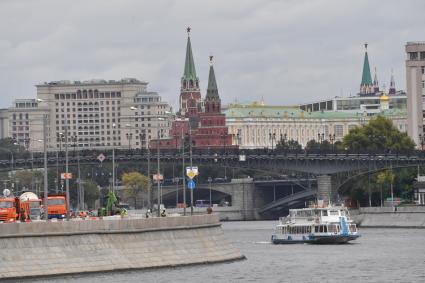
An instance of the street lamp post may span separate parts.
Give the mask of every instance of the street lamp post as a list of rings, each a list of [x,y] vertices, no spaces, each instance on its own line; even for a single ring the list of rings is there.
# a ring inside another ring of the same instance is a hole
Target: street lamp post
[[[81,182],[82,184],[81,177],[80,162],[79,149],[77,149],[77,146],[78,138],[75,134],[72,138],[72,139],[74,143],[74,149],[77,153],[77,177],[78,183],[77,181],[78,196],[79,194],[78,203],[78,209],[80,210],[84,210],[85,208],[84,201],[84,192]]]
[[[186,216],[186,189],[185,166],[185,147],[184,149],[185,144],[184,140],[183,127],[181,132],[182,146],[182,177],[183,195],[183,215]]]
[[[209,189],[209,204],[211,208],[212,206],[212,186],[211,188],[212,178],[210,177],[208,177]]]
[[[44,161],[44,217],[47,222],[48,219],[48,187],[47,168],[47,122],[48,116],[44,114],[43,119],[43,141]]]
[[[189,138],[190,148],[189,146],[190,152],[190,168],[192,171],[193,166],[192,157],[192,139],[191,126],[189,123]],[[193,189],[191,189],[190,192],[191,211],[191,215],[193,215]]]
[[[66,122],[65,131],[65,172],[67,176],[69,172],[68,155],[68,126],[67,119],[64,121]],[[66,194],[67,207],[66,214],[67,220],[71,219],[70,218],[70,199],[69,184],[69,180],[68,175],[66,179],[65,178]]]
[[[115,147],[113,143],[112,150],[112,191],[115,192]],[[115,130],[116,124],[114,123],[113,122],[112,126],[114,130],[115,133]]]
[[[333,134],[329,134],[329,139],[331,144],[331,148],[332,152],[334,152],[334,148],[335,134],[331,135]]]
[[[276,134],[274,133],[269,133],[269,139],[271,142],[271,150],[273,153],[274,146],[274,142],[276,139]]]
[[[157,127],[157,195],[157,216],[160,217],[160,211],[161,197],[160,178],[159,179],[160,173],[160,141],[159,143],[160,135],[160,125],[158,122]],[[165,119],[160,117],[159,116],[158,121],[162,121]]]

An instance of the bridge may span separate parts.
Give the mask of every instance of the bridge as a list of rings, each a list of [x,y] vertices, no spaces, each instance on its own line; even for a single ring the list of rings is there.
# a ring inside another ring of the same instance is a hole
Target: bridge
[[[200,166],[215,166],[255,170],[270,175],[279,176],[294,172],[304,172],[317,179],[317,188],[304,188],[305,192],[298,192],[293,196],[283,195],[260,206],[256,204],[259,213],[265,213],[306,200],[315,196],[319,199],[335,201],[339,187],[349,179],[363,174],[367,174],[389,168],[398,168],[425,165],[425,157],[420,151],[413,154],[358,154],[324,153],[320,154],[298,153],[279,153],[259,154],[247,152],[243,154],[237,154],[233,153],[223,154],[196,153],[192,155],[193,164]],[[11,160],[0,160],[0,171],[16,170],[21,168],[42,167],[44,160],[42,156],[36,155],[32,158],[16,159],[12,164]],[[148,161],[156,162],[158,156],[154,153],[149,155],[143,152],[126,151],[118,153],[115,157],[115,161],[121,163],[144,163]],[[97,157],[102,151],[100,151],[81,152],[81,157],[71,153],[69,157],[69,162],[71,169],[78,162],[83,165],[100,163]],[[233,195],[233,200],[241,201],[238,196],[252,198],[265,199],[253,194],[249,195],[239,194],[235,186],[240,185],[221,185],[223,189],[216,189],[224,194]],[[170,163],[181,164],[183,157],[180,153],[160,153],[161,164]],[[57,160],[55,155],[49,154],[47,159],[48,167],[56,167]],[[103,151],[106,158],[104,162],[111,162],[111,153]],[[189,153],[184,154],[185,165],[189,163]],[[255,207],[247,202],[241,207]],[[259,182],[254,186],[261,187]],[[235,189],[234,193],[228,192]],[[60,157],[63,163],[63,157]]]
[[[305,202],[316,198],[316,179],[303,179],[295,178],[289,179],[261,180],[257,181],[251,178],[243,178],[241,179],[233,179],[225,183],[200,183],[194,191],[194,200],[205,200],[207,205],[209,204],[210,191],[211,189],[211,202],[228,208],[218,208],[227,211],[225,219],[236,220],[248,220],[269,218],[284,213],[291,207],[295,207],[304,206]],[[173,207],[178,200],[182,201],[183,195],[182,188],[171,185],[162,187],[162,202],[168,208]],[[189,196],[190,190],[186,189],[186,200],[189,201]],[[294,201],[284,202],[280,200],[285,200],[292,197]],[[154,202],[158,201],[155,193],[154,198]],[[231,216],[227,215],[231,212]]]

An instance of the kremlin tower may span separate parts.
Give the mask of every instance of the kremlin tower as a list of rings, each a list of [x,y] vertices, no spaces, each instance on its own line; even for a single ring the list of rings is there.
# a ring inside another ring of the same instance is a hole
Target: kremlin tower
[[[190,32],[191,28],[188,26],[187,31],[188,35],[187,42],[185,63],[183,75],[181,79],[180,98],[180,108],[179,112],[180,116],[189,118],[196,117],[201,110],[201,94],[199,84],[199,79],[196,74],[195,64],[194,62],[190,38]]]
[[[213,56],[210,56],[210,63],[207,93],[204,102],[204,112],[200,113],[200,124],[195,138],[195,142],[197,146],[202,148],[221,147],[225,148],[232,145],[232,136],[228,133],[228,129],[226,125],[225,114],[221,114],[221,100],[219,96],[213,65]]]
[[[363,68],[362,78],[360,86],[360,95],[363,96],[373,95],[375,93],[374,88],[374,83],[373,85],[370,69],[368,57],[367,48],[368,45],[369,44],[365,43],[365,52]],[[376,81],[377,83],[377,79],[376,77]]]
[[[180,92],[180,108],[176,118],[172,123],[169,138],[150,141],[150,148],[156,148],[158,144],[160,148],[169,149],[176,149],[180,148],[184,136],[191,135],[193,146],[198,149],[218,149],[235,148],[232,144],[232,135],[228,133],[228,129],[226,125],[225,114],[221,114],[221,100],[219,96],[215,74],[212,61],[214,57],[210,56],[210,63],[208,85],[203,110],[199,79],[197,76],[193,56],[190,35],[190,26],[187,30],[188,35],[186,49],[186,53],[184,71],[181,81]]]

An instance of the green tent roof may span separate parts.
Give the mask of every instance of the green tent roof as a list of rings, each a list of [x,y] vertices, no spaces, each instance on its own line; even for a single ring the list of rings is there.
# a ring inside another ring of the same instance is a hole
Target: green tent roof
[[[215,75],[214,69],[212,64],[210,65],[208,83],[206,99],[215,99],[219,98],[217,85]]]
[[[188,36],[186,52],[186,56],[185,63],[183,79],[185,79],[190,80],[190,79],[194,80],[197,78],[196,73],[194,61],[192,51],[191,45],[190,36]]]
[[[372,81],[371,73],[369,64],[368,55],[367,51],[366,50],[364,60],[362,77],[361,86],[366,85],[371,85],[373,84]]]

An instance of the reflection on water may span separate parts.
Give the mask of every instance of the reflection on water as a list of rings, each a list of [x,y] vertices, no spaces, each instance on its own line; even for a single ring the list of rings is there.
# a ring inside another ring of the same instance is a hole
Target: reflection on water
[[[247,260],[228,263],[151,270],[94,274],[34,280],[30,282],[91,282],[96,283],[119,282],[256,282],[354,282],[425,282],[425,229],[360,229],[362,237],[350,244],[342,245],[276,245],[270,244],[270,237],[276,222],[272,221],[228,222],[222,224],[227,237],[246,256]]]

